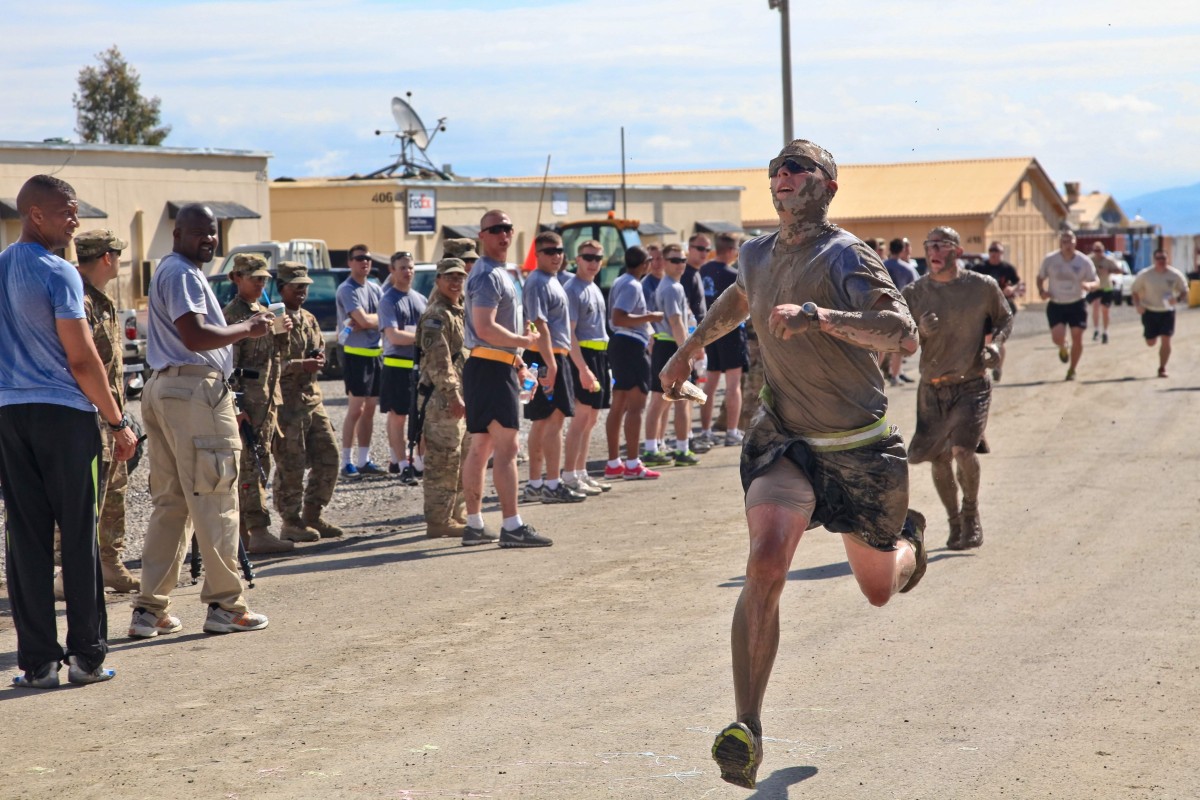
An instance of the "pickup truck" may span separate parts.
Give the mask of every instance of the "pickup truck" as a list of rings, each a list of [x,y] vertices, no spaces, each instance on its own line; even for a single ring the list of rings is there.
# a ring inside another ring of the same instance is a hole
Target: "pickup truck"
[[[146,364],[146,343],[145,334],[147,313],[145,309],[126,309],[117,312],[123,343],[124,381],[126,398],[135,398],[139,396],[148,375],[148,368]]]
[[[318,239],[293,239],[286,242],[270,241],[252,244],[239,245],[231,248],[219,264],[215,263],[208,270],[208,275],[225,275],[232,271],[235,257],[240,254],[252,254],[262,256],[267,262],[268,268],[274,271],[280,261],[293,261],[306,265],[310,271],[327,270],[333,268],[326,242]]]

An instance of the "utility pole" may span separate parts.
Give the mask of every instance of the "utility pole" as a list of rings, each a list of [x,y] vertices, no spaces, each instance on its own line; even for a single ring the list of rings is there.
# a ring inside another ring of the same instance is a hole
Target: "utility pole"
[[[778,9],[781,14],[781,53],[783,96],[783,117],[784,141],[785,145],[793,140],[793,121],[790,52],[790,33],[789,0],[768,0],[769,8],[773,10]]]

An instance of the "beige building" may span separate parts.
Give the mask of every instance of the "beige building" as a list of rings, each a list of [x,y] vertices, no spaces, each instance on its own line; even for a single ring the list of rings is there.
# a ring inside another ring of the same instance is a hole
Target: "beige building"
[[[861,238],[909,238],[915,257],[923,257],[920,244],[932,226],[949,224],[961,233],[966,253],[985,253],[987,243],[996,239],[1006,244],[1007,256],[1031,286],[1044,255],[1057,248],[1057,232],[1067,222],[1067,207],[1035,157],[865,165],[838,165],[838,192],[830,207],[830,219]],[[765,166],[756,168],[683,172],[640,172],[627,175],[627,181],[676,185],[713,184],[742,186],[739,222],[748,233],[768,232],[777,228],[777,217],[772,202]],[[619,181],[620,175],[552,176],[553,180],[566,183]]]
[[[441,256],[443,239],[478,236],[480,217],[490,209],[507,211],[517,229],[509,260],[522,262],[539,227],[584,219],[602,218],[611,213],[620,218],[639,220],[643,238],[676,240],[699,220],[727,220],[734,227],[740,211],[740,185],[649,185],[643,180],[622,190],[618,183],[600,180],[581,183],[553,181],[543,187],[540,180],[433,181],[390,178],[278,180],[270,184],[271,229],[276,239],[309,238],[324,239],[333,253],[345,251],[355,243],[366,243],[376,255],[387,256],[398,250],[412,251],[417,261],[434,262]],[[334,266],[345,266],[335,257]]]
[[[133,307],[143,298],[153,266],[172,249],[173,219],[180,206],[197,200],[211,206],[219,220],[218,256],[234,245],[270,239],[270,201],[267,179],[268,153],[217,149],[60,143],[0,142],[0,249],[19,239],[20,221],[15,199],[22,184],[33,174],[51,174],[73,185],[80,201],[80,229],[109,228],[131,245],[122,255],[120,275],[110,288],[119,307]],[[74,248],[69,246],[63,255],[74,260]]]

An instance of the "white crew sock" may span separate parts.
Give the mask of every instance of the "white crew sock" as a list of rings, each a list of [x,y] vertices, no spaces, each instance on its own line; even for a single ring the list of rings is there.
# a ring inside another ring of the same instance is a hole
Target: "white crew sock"
[[[618,458],[607,462],[606,466],[613,469],[619,468],[622,464],[622,460]]]
[[[625,465],[626,469],[631,470],[635,470],[639,467],[641,463],[640,459],[631,459],[625,461]]]
[[[523,524],[520,514],[510,517],[504,518],[502,522],[502,528],[506,531],[513,531],[521,527]]]
[[[484,523],[482,513],[476,514],[467,514],[467,526],[477,529],[484,529]]]
[[[656,453],[658,450],[658,439],[647,439],[645,443],[645,451],[649,453]]]
[[[540,479],[530,479],[528,483],[529,486],[535,489],[539,489],[543,486],[544,480]]]
[[[554,479],[552,480],[546,480],[546,486],[552,491],[556,491],[560,483],[560,479]]]
[[[360,447],[358,449],[358,455],[357,466],[361,468],[361,467],[365,466],[369,459],[369,447]]]
[[[351,456],[351,448],[342,448],[342,463],[348,465],[352,463]]]
[[[682,453],[688,452],[689,448],[689,443],[687,439],[676,439],[675,441],[677,450]]]
[[[424,472],[424,465],[425,461],[423,455],[418,454],[414,456],[413,463],[414,468],[418,471]]]
[[[397,457],[395,451],[389,445],[389,463],[396,463],[400,461]]]

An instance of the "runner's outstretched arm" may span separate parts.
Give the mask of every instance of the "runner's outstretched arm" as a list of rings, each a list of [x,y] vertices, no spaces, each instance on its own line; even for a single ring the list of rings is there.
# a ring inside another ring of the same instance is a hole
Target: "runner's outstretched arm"
[[[818,331],[871,351],[888,353],[897,352],[907,355],[915,354],[918,344],[917,327],[906,306],[887,295],[881,297],[870,311],[845,311],[816,307],[815,319],[804,312],[800,305],[788,304],[776,306],[770,316],[770,330],[773,335],[786,339],[792,336]]]

